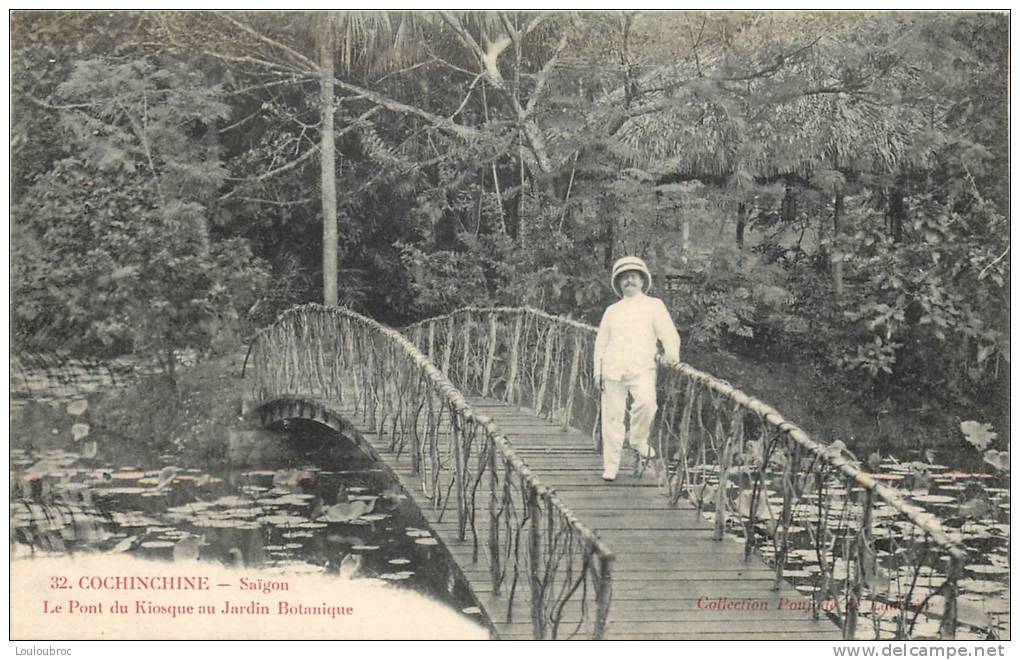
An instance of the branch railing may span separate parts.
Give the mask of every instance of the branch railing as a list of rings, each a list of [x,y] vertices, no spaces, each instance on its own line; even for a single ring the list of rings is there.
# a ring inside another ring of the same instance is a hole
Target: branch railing
[[[774,568],[776,590],[785,579],[809,597],[812,614],[834,618],[846,638],[955,637],[958,618],[958,590],[967,554],[962,545],[943,529],[938,519],[864,471],[846,447],[818,443],[768,405],[687,364],[659,368],[657,424],[653,427],[659,455],[668,459],[660,468],[660,485],[673,504],[685,496],[714,523],[716,539],[734,535],[744,543],[746,558],[756,551]],[[420,322],[404,330],[410,340],[465,392],[494,398],[532,410],[539,416],[591,433],[593,448],[599,450],[599,391],[593,378],[592,357],[595,327],[528,308],[469,308]]]
[[[441,521],[449,515],[457,522],[457,539],[472,542],[474,560],[487,562],[494,594],[505,595],[507,621],[527,614],[535,639],[583,637],[604,638],[612,593],[612,553],[527,466],[492,419],[475,413],[452,382],[400,333],[349,310],[310,304],[288,310],[273,324],[256,335],[246,358],[246,405],[253,408],[278,399],[300,397],[322,401],[361,417],[373,431],[389,436],[391,450],[399,456],[408,454],[421,491]]]

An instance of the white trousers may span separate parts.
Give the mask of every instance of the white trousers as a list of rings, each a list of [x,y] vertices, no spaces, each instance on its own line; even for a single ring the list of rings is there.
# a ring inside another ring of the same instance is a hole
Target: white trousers
[[[650,428],[657,410],[656,393],[656,370],[652,368],[632,377],[625,377],[620,380],[604,380],[601,401],[601,409],[604,471],[607,476],[615,477],[619,469],[625,434],[624,419],[628,392],[634,399],[630,409],[630,430],[629,445],[643,455],[648,454],[648,442]]]

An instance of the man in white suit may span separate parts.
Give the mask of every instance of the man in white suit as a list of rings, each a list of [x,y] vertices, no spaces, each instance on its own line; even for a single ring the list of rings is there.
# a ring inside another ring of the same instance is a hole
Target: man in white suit
[[[630,414],[630,445],[644,459],[655,458],[655,451],[648,442],[650,428],[657,409],[656,392],[656,341],[661,342],[664,351],[662,360],[666,365],[678,364],[681,340],[668,311],[660,299],[645,295],[652,285],[652,278],[644,260],[630,255],[617,260],[612,271],[612,287],[622,299],[607,308],[602,318],[594,345],[594,376],[602,391],[603,480],[614,481],[619,468],[625,434],[624,417],[628,392],[633,398]]]

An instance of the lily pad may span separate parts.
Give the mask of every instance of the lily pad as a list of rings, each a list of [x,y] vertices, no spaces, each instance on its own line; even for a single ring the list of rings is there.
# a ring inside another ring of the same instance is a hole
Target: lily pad
[[[69,403],[66,408],[67,413],[72,416],[79,416],[85,413],[88,408],[88,401],[84,399],[76,399]]]
[[[405,530],[405,534],[410,537],[431,537],[431,531],[415,528],[408,528]]]
[[[948,504],[956,501],[955,497],[944,495],[925,494],[923,495],[912,496],[911,499],[919,502],[931,504]]]
[[[147,474],[145,472],[137,471],[122,471],[118,472],[114,472],[110,475],[113,480],[136,480],[144,478]]]
[[[357,501],[343,502],[333,505],[324,511],[319,520],[330,522],[350,522],[372,511],[372,503],[361,500],[355,500]]]
[[[972,579],[963,579],[958,582],[959,589],[974,593],[995,593],[1003,591],[1007,588],[1004,584],[988,580]]]
[[[211,505],[227,507],[237,507],[250,506],[252,503],[250,499],[238,496],[223,496],[211,502]]]
[[[139,547],[148,548],[172,548],[176,543],[172,541],[152,540],[154,541],[146,541],[141,543]]]
[[[1002,575],[1009,574],[1009,568],[1005,566],[1000,566],[989,564],[974,564],[966,566],[966,570],[974,573],[990,575]]]
[[[166,508],[165,511],[172,514],[194,514],[209,508],[213,506],[213,504],[208,502],[197,501],[188,504]]]
[[[300,562],[282,564],[280,573],[296,575],[311,575],[320,574],[325,572],[325,567],[298,561]]]
[[[305,522],[305,519],[299,516],[280,514],[282,515],[271,515],[258,518],[258,522],[275,526],[291,526]]]
[[[817,570],[813,571],[805,569],[784,569],[783,574],[783,578],[805,578],[817,573]]]

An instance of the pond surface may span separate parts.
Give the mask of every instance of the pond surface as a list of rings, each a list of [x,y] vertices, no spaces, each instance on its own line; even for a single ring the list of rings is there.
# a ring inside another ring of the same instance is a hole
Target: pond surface
[[[465,582],[413,503],[386,468],[368,458],[333,431],[313,423],[298,422],[273,438],[262,438],[263,452],[248,450],[249,463],[209,471],[150,462],[126,464],[90,459],[68,451],[34,452],[12,448],[11,557],[63,555],[81,552],[122,553],[157,560],[196,559],[252,569],[253,576],[269,580],[286,575],[333,574],[395,584],[447,604],[480,625],[487,625]]]
[[[964,570],[959,580],[957,639],[1010,639],[1010,495],[1008,479],[989,474],[951,470],[945,465],[917,461],[909,463],[889,462],[870,475],[898,491],[903,498],[938,517],[944,531],[956,538],[968,554]],[[819,521],[818,497],[813,493],[805,493],[793,510],[793,524],[789,529],[791,550],[784,563],[784,578],[806,596],[818,593],[822,577],[813,535],[809,529]],[[903,565],[905,549],[895,549],[894,539],[913,539],[917,528],[889,505],[877,502],[872,511],[872,530],[879,566]],[[897,607],[890,607],[890,591],[865,591],[865,601],[859,611],[858,634],[863,638],[895,639]],[[775,566],[775,547],[770,543],[784,498],[770,491],[761,507],[756,534],[759,538],[759,552],[770,565]],[[841,483],[833,480],[825,490],[831,509],[825,514],[830,531],[846,524],[841,512],[845,506],[854,517],[860,517],[860,488],[848,493]],[[916,582],[910,591],[912,601],[919,602],[934,592],[945,579],[948,556],[937,554],[917,569]],[[913,630],[914,638],[938,639],[941,609],[934,607],[936,616],[920,616]],[[826,558],[831,564],[831,580],[840,588],[854,567],[830,547]],[[728,517],[728,536],[743,544],[746,531],[739,517]],[[705,465],[696,467],[712,489],[719,484],[717,467]],[[715,518],[710,501],[704,503],[703,515],[708,521]],[[742,496],[738,487],[730,485],[730,493],[735,500]]]

